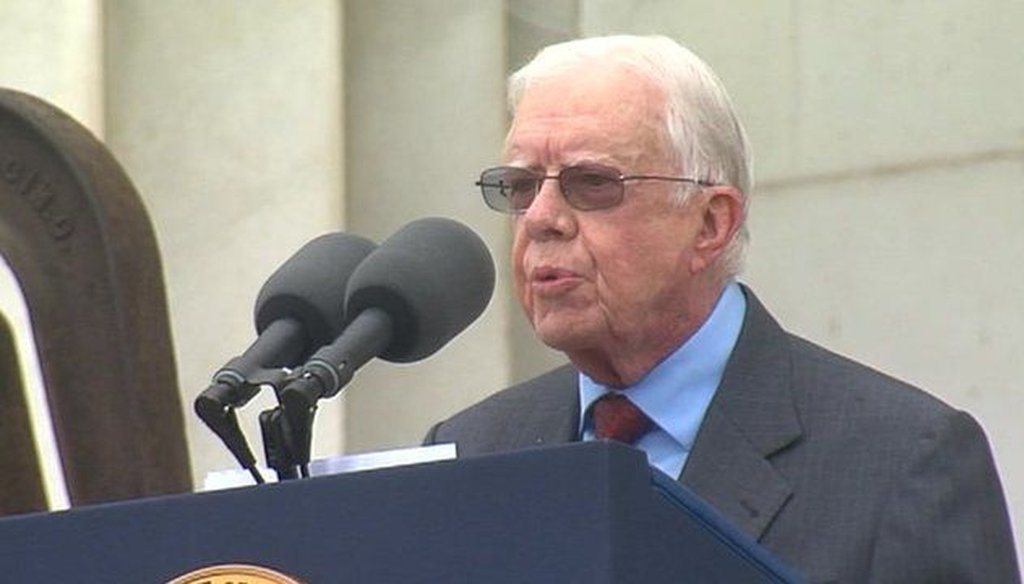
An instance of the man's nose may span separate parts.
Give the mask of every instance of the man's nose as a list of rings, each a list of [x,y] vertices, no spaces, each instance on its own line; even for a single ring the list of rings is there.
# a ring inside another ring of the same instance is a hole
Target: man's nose
[[[575,219],[575,211],[568,203],[564,196],[558,179],[554,176],[546,176],[542,182],[532,202],[523,215],[522,219],[530,237],[539,240],[544,239],[571,238],[575,233],[576,224]]]

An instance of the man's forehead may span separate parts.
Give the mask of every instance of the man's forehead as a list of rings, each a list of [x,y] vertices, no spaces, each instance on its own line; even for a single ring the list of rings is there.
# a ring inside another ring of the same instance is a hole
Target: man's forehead
[[[531,115],[548,116],[564,113],[612,116],[652,115],[660,117],[666,99],[664,90],[646,76],[624,65],[612,64],[602,66],[601,62],[595,62],[592,67],[579,65],[534,79],[525,89],[515,111],[516,117]]]
[[[610,67],[587,74],[587,70],[573,69],[535,80],[524,92],[516,110],[504,150],[505,160],[516,160],[523,149],[532,155],[539,149],[560,153],[571,152],[576,156],[595,162],[601,154],[613,150],[625,158],[632,159],[640,153],[633,149],[649,150],[653,142],[663,140],[665,104],[663,91],[644,76],[623,67]]]

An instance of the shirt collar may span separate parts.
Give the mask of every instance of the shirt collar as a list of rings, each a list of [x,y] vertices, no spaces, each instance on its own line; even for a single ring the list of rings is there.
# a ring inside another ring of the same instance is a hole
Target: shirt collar
[[[739,336],[746,308],[746,299],[738,284],[731,279],[720,296],[713,311],[698,331],[634,385],[618,390],[599,384],[584,373],[579,373],[579,384],[581,411],[580,436],[590,422],[588,412],[590,405],[604,394],[614,391],[626,392],[632,401],[663,430],[687,450],[692,446],[699,426],[721,380],[728,359]]]

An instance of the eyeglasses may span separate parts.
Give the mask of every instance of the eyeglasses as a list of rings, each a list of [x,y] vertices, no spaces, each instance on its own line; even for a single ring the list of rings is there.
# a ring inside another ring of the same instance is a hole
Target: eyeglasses
[[[641,180],[660,180],[695,184],[701,186],[713,186],[714,183],[691,178],[648,175],[624,175],[615,168],[589,164],[565,167],[556,175],[544,175],[525,168],[504,166],[484,170],[475,184],[480,187],[484,200],[489,207],[500,212],[514,214],[524,213],[528,209],[539,192],[545,180],[557,179],[563,197],[573,208],[586,211],[611,208],[620,204],[624,198],[624,181]]]

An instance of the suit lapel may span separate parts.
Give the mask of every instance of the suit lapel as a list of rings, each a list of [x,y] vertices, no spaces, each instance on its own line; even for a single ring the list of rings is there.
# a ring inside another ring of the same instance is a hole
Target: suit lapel
[[[727,365],[723,378],[702,425],[680,480],[699,494],[748,534],[758,540],[792,495],[792,488],[769,460],[772,455],[796,441],[800,436],[801,428],[791,393],[791,375],[788,337],[751,292],[746,287],[747,310],[740,337]]]

